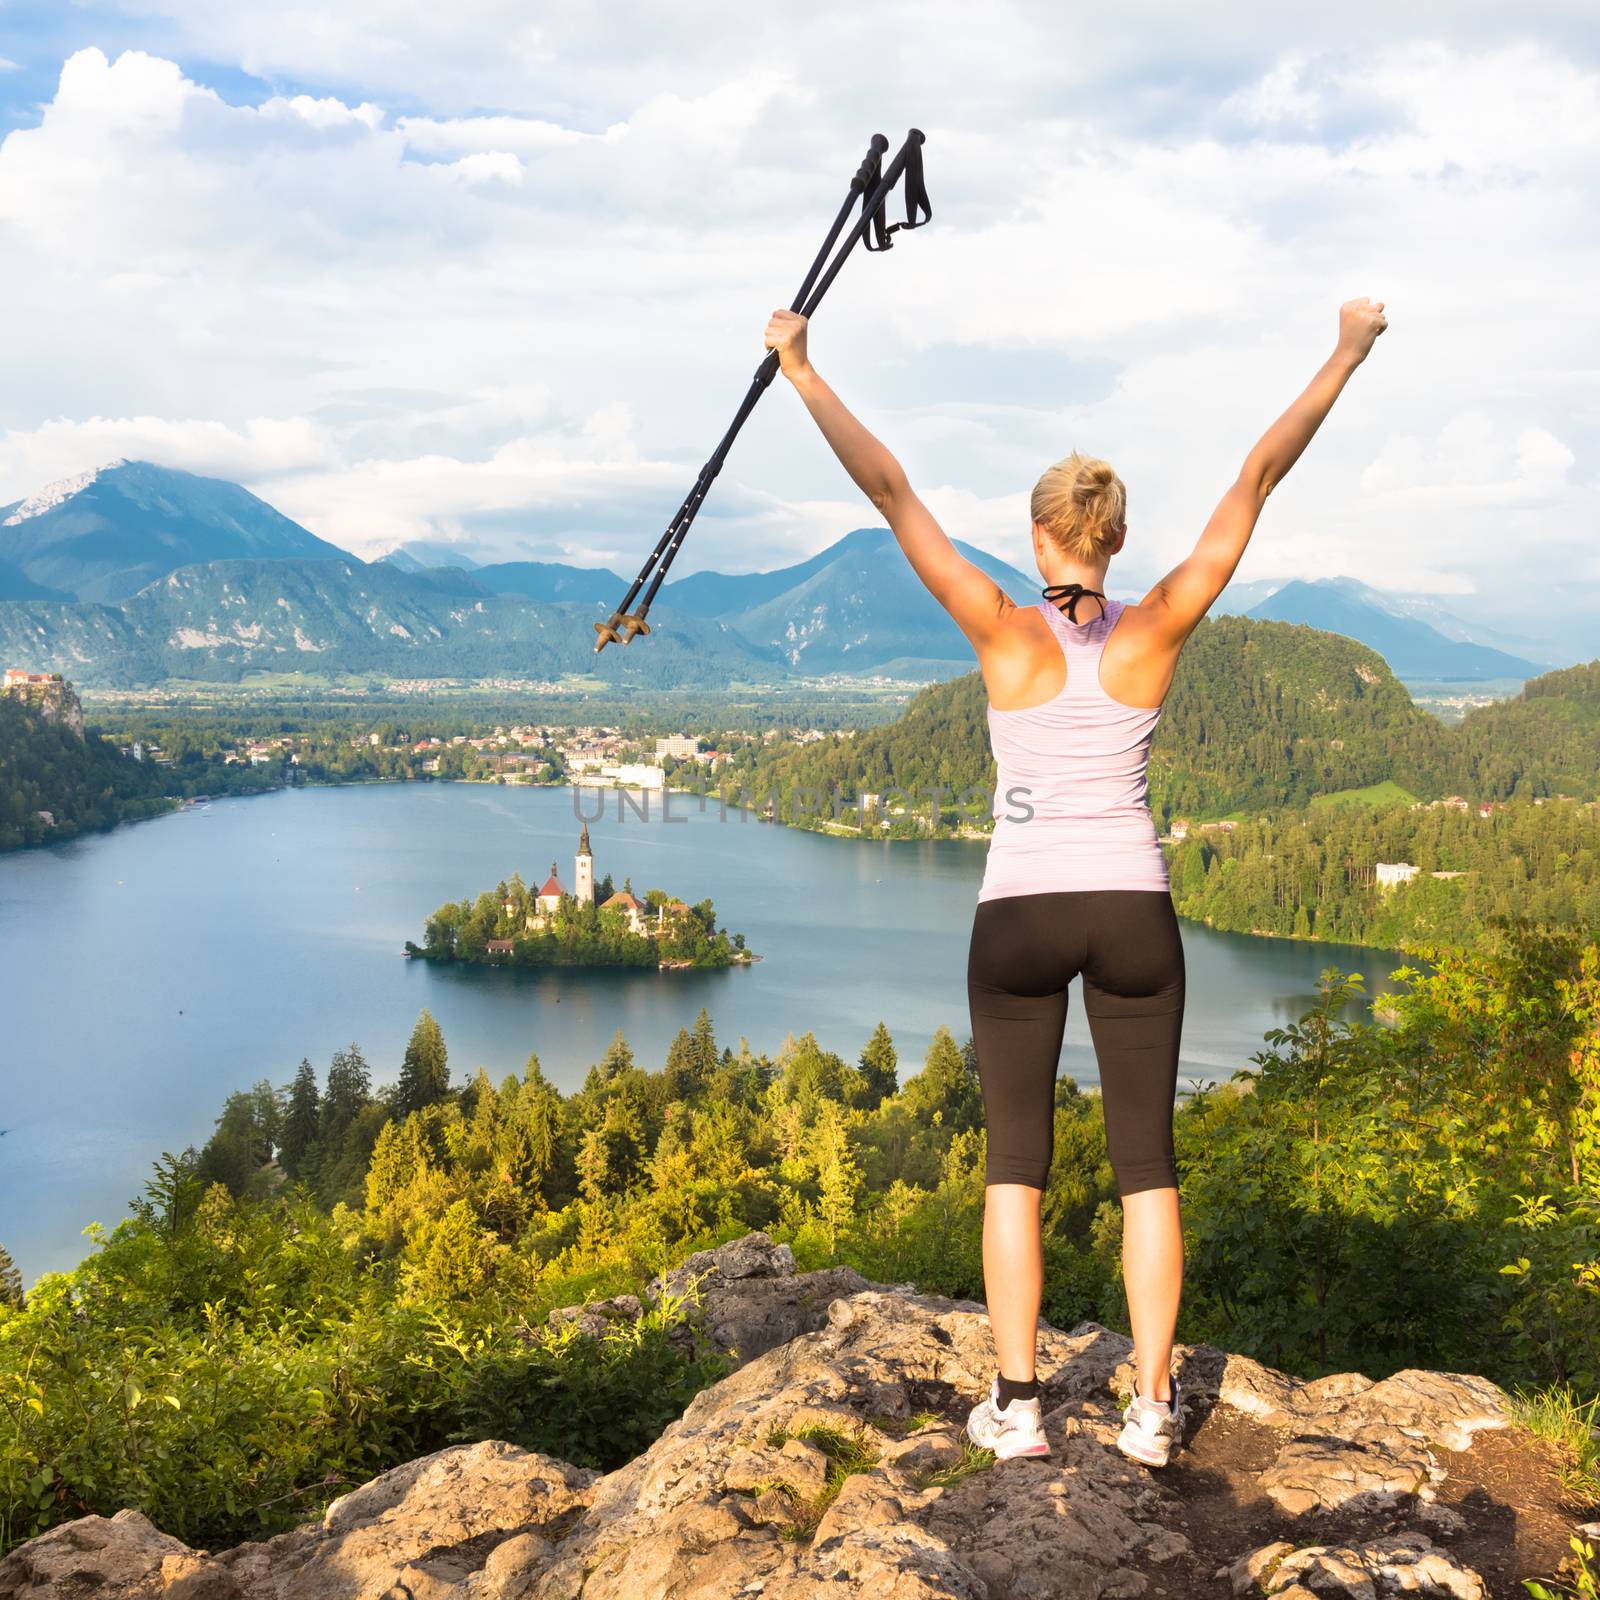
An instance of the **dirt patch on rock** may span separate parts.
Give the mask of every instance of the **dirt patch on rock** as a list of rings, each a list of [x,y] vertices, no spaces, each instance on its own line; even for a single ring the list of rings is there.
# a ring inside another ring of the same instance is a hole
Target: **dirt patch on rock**
[[[1481,1578],[1489,1600],[1526,1600],[1525,1578],[1551,1576],[1566,1555],[1574,1526],[1595,1516],[1595,1509],[1574,1503],[1563,1488],[1564,1456],[1554,1445],[1517,1426],[1477,1433],[1466,1450],[1433,1452],[1445,1476],[1433,1486],[1433,1497],[1404,1502],[1387,1511],[1346,1513],[1320,1511],[1288,1517],[1260,1487],[1261,1475],[1275,1462],[1294,1430],[1271,1426],[1222,1404],[1192,1414],[1186,1445],[1166,1470],[1151,1475],[1166,1500],[1162,1519],[1188,1539],[1193,1553],[1180,1562],[1143,1566],[1151,1597],[1226,1596],[1235,1593],[1228,1572],[1243,1554],[1283,1541],[1297,1549],[1310,1545],[1351,1544],[1415,1528]]]
[[[1447,1474],[1437,1491],[1437,1504],[1461,1515],[1467,1531],[1444,1541],[1483,1576],[1493,1596],[1525,1597],[1521,1578],[1550,1576],[1567,1555],[1574,1525],[1600,1516],[1595,1507],[1575,1504],[1561,1485],[1567,1462],[1557,1446],[1519,1427],[1477,1435],[1467,1451],[1438,1453]]]

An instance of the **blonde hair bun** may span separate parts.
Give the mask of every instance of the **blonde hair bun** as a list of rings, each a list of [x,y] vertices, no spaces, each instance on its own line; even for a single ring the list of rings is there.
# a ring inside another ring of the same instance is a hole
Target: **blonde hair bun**
[[[1063,553],[1081,561],[1093,561],[1108,554],[1126,528],[1126,489],[1109,462],[1075,452],[1048,468],[1035,485],[1031,499],[1031,515]]]

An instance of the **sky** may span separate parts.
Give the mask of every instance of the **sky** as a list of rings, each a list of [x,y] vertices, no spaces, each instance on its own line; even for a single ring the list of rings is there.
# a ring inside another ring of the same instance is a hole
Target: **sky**
[[[676,506],[746,389],[769,310],[790,300],[872,134],[922,127],[934,221],[885,253],[851,260],[813,322],[813,363],[893,450],[952,534],[1028,567],[1027,492],[1043,467],[1076,447],[1111,459],[1129,487],[1129,544],[1112,577],[1133,590],[1182,558],[1252,443],[1333,350],[1338,303],[1363,293],[1386,301],[1391,326],[1264,517],[1241,579],[1347,574],[1536,636],[1541,626],[1583,634],[1600,611],[1600,333],[1600,22],[1588,0],[1296,8],[1265,4],[816,3],[805,10],[708,3],[355,0],[0,0],[0,504],[116,457],[138,457],[240,481],[316,532],[367,558],[412,539],[632,572]],[[781,380],[755,413],[685,547],[679,569],[762,570],[803,558],[873,517]]]

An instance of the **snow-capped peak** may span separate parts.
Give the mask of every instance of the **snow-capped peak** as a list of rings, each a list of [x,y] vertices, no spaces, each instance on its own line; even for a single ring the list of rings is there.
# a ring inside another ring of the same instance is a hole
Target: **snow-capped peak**
[[[91,485],[103,473],[128,464],[123,457],[101,466],[47,485],[19,504],[14,512],[4,520],[3,526],[12,526],[51,510]]]

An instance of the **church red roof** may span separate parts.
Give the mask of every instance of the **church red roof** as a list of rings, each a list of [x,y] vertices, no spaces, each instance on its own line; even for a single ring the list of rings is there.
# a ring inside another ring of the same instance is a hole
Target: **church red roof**
[[[559,897],[567,892],[555,876],[551,875],[545,882],[538,892],[538,897],[553,896]]]

